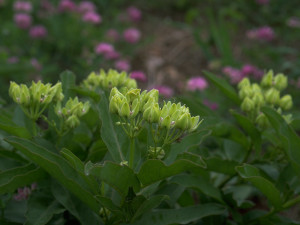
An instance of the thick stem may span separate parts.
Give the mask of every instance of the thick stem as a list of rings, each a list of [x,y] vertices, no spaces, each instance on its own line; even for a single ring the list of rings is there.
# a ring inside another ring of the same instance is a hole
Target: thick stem
[[[135,141],[134,137],[130,137],[130,153],[129,162],[129,166],[132,170],[133,168],[134,159],[135,147]]]

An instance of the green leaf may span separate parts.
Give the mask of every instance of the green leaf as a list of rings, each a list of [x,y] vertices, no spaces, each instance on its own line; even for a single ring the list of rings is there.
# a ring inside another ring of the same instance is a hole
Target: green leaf
[[[161,209],[154,212],[149,213],[145,215],[139,220],[131,225],[154,225],[152,224],[158,225],[181,224],[187,224],[193,221],[195,221],[208,216],[218,215],[222,215],[226,213],[226,209],[222,206],[217,204],[207,203],[209,204],[204,204],[193,206],[176,209]]]
[[[92,90],[85,89],[81,87],[75,87],[71,89],[73,91],[80,95],[84,96],[89,97],[95,101],[95,102],[99,102],[101,98],[99,94],[98,94],[94,91],[90,91]]]
[[[37,167],[32,164],[28,164],[28,165],[20,167],[15,168],[8,170],[0,172],[0,194],[9,193],[14,192],[17,188],[26,186],[31,184],[46,176],[46,173],[39,167]]]
[[[286,153],[295,171],[298,175],[300,178],[300,153],[299,148],[300,150],[300,139],[298,135],[295,132],[285,121],[280,114],[279,114],[274,110],[270,108],[264,107],[262,110],[263,112],[268,118],[271,124],[276,131],[276,133],[280,136],[280,140],[283,142],[283,146]]]
[[[100,224],[100,218],[92,211],[88,208],[79,200],[67,190],[62,186],[58,183],[53,181],[51,187],[51,188],[53,195],[58,202],[62,205],[74,216],[80,221],[80,224],[85,225],[96,224]]]
[[[261,134],[260,132],[250,120],[246,117],[232,110],[231,109],[231,113],[235,118],[239,124],[247,133],[250,136],[257,153],[258,155],[261,150],[261,146],[262,142],[261,138]]]
[[[279,191],[271,181],[263,177],[260,172],[256,167],[246,164],[242,166],[235,167],[240,176],[244,179],[250,182],[264,194],[269,200],[275,208],[279,208],[281,207],[283,202],[282,201]]]
[[[74,94],[72,89],[75,87],[75,81],[76,77],[75,77],[74,73],[68,70],[66,70],[60,74],[60,78],[62,83],[62,87],[64,95],[64,98],[63,103],[65,103],[70,99],[68,98],[73,97]]]
[[[225,95],[235,103],[235,104],[240,105],[241,101],[237,93],[233,87],[228,83],[227,82],[227,81],[223,79],[218,77],[212,73],[211,73],[207,71],[203,71],[204,74],[206,78],[222,91],[224,94]]]
[[[143,186],[144,187],[145,187],[156,182],[183,172],[190,170],[199,168],[203,169],[203,166],[198,164],[194,162],[183,159],[178,160],[168,166],[163,162],[159,160],[154,160],[150,159],[152,160],[148,160],[144,163],[142,165],[138,174],[138,177]]]
[[[101,136],[108,149],[109,152],[114,161],[118,163],[125,161],[122,150],[122,136],[124,140],[125,134],[121,128],[119,127],[115,127],[114,122],[112,118],[112,116],[109,111],[109,107],[108,98],[105,93],[106,92],[101,92],[101,99],[100,104],[98,104],[99,115],[102,122],[101,131]]]
[[[0,117],[0,129],[8,133],[9,134],[20,137],[29,138],[32,136],[30,132],[24,127],[16,125],[11,119],[7,117],[3,114],[1,112]]]
[[[58,181],[75,195],[93,210],[97,213],[99,212],[100,206],[99,204],[90,192],[87,184],[76,170],[72,168],[66,160],[60,156],[51,152],[45,148],[33,142],[28,140],[15,137],[9,137],[5,140],[19,150],[26,156],[34,162],[39,165],[45,170],[53,177],[58,180]]]
[[[195,188],[202,192],[204,194],[208,196],[213,198],[222,203],[224,203],[223,199],[222,199],[220,190],[212,185],[209,181],[204,178],[198,176],[192,175],[179,175],[174,177],[168,182],[170,182],[175,183],[184,186],[186,189],[187,187],[191,188]]]
[[[28,212],[27,210],[25,217],[26,215],[27,220],[24,225],[44,225],[48,223],[55,214],[59,214],[65,211],[65,210],[56,200],[49,196],[44,194],[34,194],[30,199],[28,203]]]
[[[227,160],[220,158],[215,157],[211,157],[211,158],[204,159],[207,165],[207,170],[216,172],[229,175],[233,175],[236,174],[235,167],[239,165],[239,163],[235,161]]]
[[[169,198],[168,196],[162,195],[156,195],[158,196],[153,196],[148,199],[147,199],[143,202],[135,213],[132,219],[131,218],[131,222],[133,222],[137,219],[142,215],[154,208],[155,208],[160,205],[161,202]]]
[[[139,181],[137,177],[134,173],[132,169],[131,169],[127,166],[122,166],[118,164],[112,162],[106,161],[103,165],[99,164],[94,164],[90,162],[87,163],[85,167],[85,171],[86,175],[92,175],[98,178],[112,187],[119,192],[121,196],[126,197],[128,192],[129,187],[133,187],[134,191],[137,192],[140,190],[140,185]]]

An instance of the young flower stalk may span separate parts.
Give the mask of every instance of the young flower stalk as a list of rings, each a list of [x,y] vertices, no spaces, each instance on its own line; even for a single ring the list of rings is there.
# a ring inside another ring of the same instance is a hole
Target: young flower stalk
[[[154,146],[150,146],[148,152],[149,158],[161,159],[164,157],[165,153],[163,148],[167,145],[172,143],[186,133],[192,132],[197,129],[201,122],[199,116],[193,117],[191,116],[187,107],[183,106],[179,103],[177,104],[169,102],[165,102],[162,108],[159,106],[158,102],[159,92],[155,88],[150,91],[143,91],[142,94],[140,89],[124,89],[120,91],[116,88],[112,88],[109,99],[110,101],[109,108],[110,112],[118,115],[120,120],[116,123],[122,127],[131,140],[131,144],[129,166],[133,167],[134,147],[134,140],[139,134],[144,126],[145,122],[147,122]]]
[[[260,85],[255,83],[251,84],[248,78],[244,78],[238,85],[239,91],[239,97],[243,100],[241,104],[241,109],[246,112],[250,119],[256,123],[262,128],[269,127],[269,122],[267,118],[261,111],[261,107],[265,106],[269,106],[277,110],[281,114],[283,110],[287,110],[291,109],[293,104],[292,97],[289,95],[285,95],[282,97],[280,97],[280,92],[284,90],[288,86],[288,81],[286,76],[282,74],[277,74],[275,77],[272,70],[271,70],[266,74],[264,75],[260,84]],[[289,124],[291,121],[291,114],[283,115],[283,117]]]

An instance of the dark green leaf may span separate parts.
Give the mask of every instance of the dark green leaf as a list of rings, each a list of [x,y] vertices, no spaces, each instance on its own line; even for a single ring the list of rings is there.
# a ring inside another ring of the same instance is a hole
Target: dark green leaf
[[[229,175],[233,175],[236,174],[235,167],[239,165],[239,163],[235,161],[226,160],[221,158],[211,157],[213,158],[208,158],[204,160],[206,162],[207,166],[207,170],[212,171]]]
[[[98,94],[94,91],[93,91],[79,87],[73,87],[71,90],[75,92],[80,95],[84,96],[89,97],[95,101],[95,102],[99,102],[101,98],[99,94]]]
[[[76,78],[73,72],[66,70],[60,74],[60,78],[62,83],[62,87],[64,95],[64,99],[63,101],[64,103],[69,100],[70,97],[73,97],[74,94],[72,90],[75,86],[75,80]]]
[[[29,138],[32,136],[30,132],[24,127],[19,126],[14,123],[11,119],[5,116],[3,115],[5,114],[0,114],[0,129],[8,133],[9,134],[14,135],[20,137]]]

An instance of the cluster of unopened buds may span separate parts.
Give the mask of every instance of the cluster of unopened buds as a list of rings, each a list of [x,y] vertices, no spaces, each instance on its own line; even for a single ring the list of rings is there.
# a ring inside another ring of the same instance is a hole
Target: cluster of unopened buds
[[[93,72],[89,74],[89,76],[83,82],[83,86],[88,89],[93,90],[100,88],[109,89],[113,87],[117,87],[119,88],[123,87],[127,87],[128,89],[137,87],[137,84],[135,80],[130,78],[126,72],[123,72],[119,73],[118,71],[114,70],[110,70],[106,73],[104,70],[100,70],[100,72],[98,73]]]
[[[261,107],[265,106],[269,106],[277,110],[277,112],[281,114],[283,110],[288,110],[292,108],[293,104],[292,97],[287,94],[281,97],[280,96],[280,92],[284,90],[288,85],[288,81],[287,77],[283,74],[278,74],[274,76],[273,71],[271,70],[266,74],[264,75],[261,81],[260,85],[256,83],[251,84],[248,78],[244,78],[238,85],[239,91],[239,96],[242,100],[241,109],[248,114],[252,121],[255,121],[261,128],[269,126],[269,122],[267,118],[261,111]],[[283,117],[288,123],[291,122],[291,114],[283,115]]]
[[[182,136],[183,134],[195,131],[201,123],[199,116],[192,117],[187,107],[183,106],[179,103],[177,104],[169,102],[164,102],[164,104],[161,108],[158,103],[159,92],[155,89],[141,92],[141,89],[129,89],[121,91],[114,87],[111,91],[109,99],[110,101],[109,108],[110,112],[118,115],[120,120],[116,123],[121,126],[130,138],[136,137],[141,131],[145,124],[144,122],[147,122],[151,133],[154,146],[150,146],[148,153],[150,158],[158,158],[160,159],[164,157],[164,152],[163,147],[168,144],[170,144]]]

